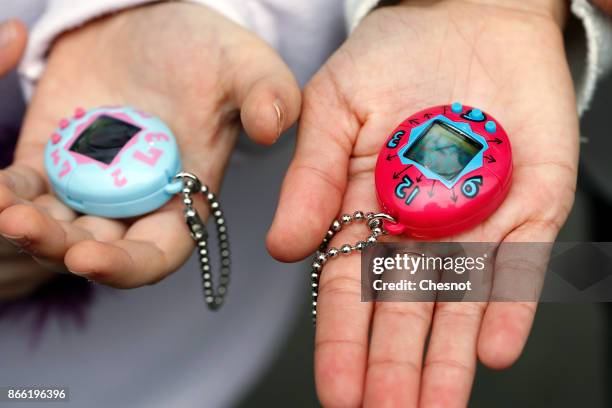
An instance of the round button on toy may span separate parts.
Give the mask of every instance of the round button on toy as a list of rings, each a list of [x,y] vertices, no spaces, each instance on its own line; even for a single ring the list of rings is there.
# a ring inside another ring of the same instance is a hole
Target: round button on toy
[[[126,218],[144,214],[159,208],[181,190],[182,183],[174,178],[182,170],[178,146],[171,131],[160,119],[130,107],[103,107],[86,111],[79,107],[72,118],[61,120],[57,129],[51,136],[45,151],[45,167],[54,191],[62,201],[79,212],[112,218]]]
[[[512,157],[510,143],[502,126],[491,116],[479,109],[456,103],[430,108],[414,114],[399,125],[390,136],[381,150],[376,166],[375,176],[377,195],[383,211],[396,219],[396,223],[385,222],[385,230],[391,234],[403,234],[420,238],[432,238],[448,236],[472,228],[493,213],[503,201],[510,187],[512,171]]]

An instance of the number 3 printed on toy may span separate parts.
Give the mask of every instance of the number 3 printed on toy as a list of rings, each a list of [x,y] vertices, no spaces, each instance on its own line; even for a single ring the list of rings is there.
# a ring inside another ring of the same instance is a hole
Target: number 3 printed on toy
[[[388,148],[396,148],[401,140],[401,139],[405,133],[404,131],[397,131],[393,136],[391,140],[390,139],[387,145]]]

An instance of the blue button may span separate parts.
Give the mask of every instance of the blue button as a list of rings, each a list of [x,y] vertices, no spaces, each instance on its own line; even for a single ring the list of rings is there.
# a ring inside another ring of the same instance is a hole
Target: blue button
[[[485,117],[484,116],[481,110],[477,109],[472,109],[469,116],[470,116],[471,119],[476,120],[481,120]]]
[[[462,104],[458,102],[454,102],[451,106],[451,108],[452,112],[458,114],[462,112],[463,108]]]
[[[495,133],[496,131],[496,123],[490,120],[485,123],[485,130],[489,133]]]

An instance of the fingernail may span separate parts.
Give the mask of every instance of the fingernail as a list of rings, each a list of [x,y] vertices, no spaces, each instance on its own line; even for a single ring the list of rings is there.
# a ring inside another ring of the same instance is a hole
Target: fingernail
[[[85,279],[90,283],[97,283],[96,280],[97,279],[99,275],[94,272],[90,271],[87,271],[77,270],[71,267],[66,265],[66,268],[69,273],[80,277]]]
[[[276,140],[279,138],[283,130],[284,126],[284,112],[280,100],[276,99],[273,104],[274,109],[275,109],[277,120],[277,131]]]
[[[0,24],[0,48],[4,48],[10,45],[14,41],[16,32],[14,24],[13,25],[11,21],[7,21]]]
[[[75,270],[70,268],[71,267],[68,267],[66,268],[69,273],[79,276],[84,277],[83,275],[85,275],[84,273],[76,271]],[[89,281],[91,280],[86,278],[84,279],[87,279]]]

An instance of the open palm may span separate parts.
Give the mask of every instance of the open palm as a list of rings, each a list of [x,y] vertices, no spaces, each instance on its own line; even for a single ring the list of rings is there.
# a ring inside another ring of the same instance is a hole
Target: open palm
[[[179,267],[189,256],[193,246],[176,199],[157,211],[133,220],[113,220],[76,214],[57,199],[49,190],[43,167],[43,151],[48,138],[60,119],[72,115],[76,107],[92,108],[107,105],[129,105],[158,116],[168,124],[177,137],[185,170],[192,172],[217,192],[238,131],[241,118],[247,132],[256,141],[270,145],[298,116],[301,97],[295,79],[275,52],[252,34],[205,7],[190,4],[170,2],[131,9],[96,21],[62,36],[53,47],[46,70],[38,85],[25,119],[13,166],[2,173],[4,182],[0,191],[0,232],[45,265],[66,265],[69,270],[93,280],[118,287],[133,287],[158,281]]]
[[[546,242],[554,240],[572,205],[578,160],[578,125],[573,89],[564,52],[559,13],[548,10],[481,5],[471,1],[443,1],[423,5],[387,7],[371,13],[307,86],[297,149],[285,181],[277,214],[268,238],[268,247],[275,257],[286,262],[302,258],[315,251],[331,222],[339,213],[379,210],[374,187],[374,169],[379,150],[396,125],[411,114],[430,106],[458,101],[487,110],[503,124],[512,142],[514,169],[511,192],[497,211],[479,226],[449,240],[491,242],[527,241]],[[317,390],[323,406],[466,406],[478,358],[493,368],[507,367],[518,358],[528,335],[535,311],[535,303],[361,303],[360,258],[352,255],[327,263],[322,273],[319,292],[315,360]],[[331,243],[335,246],[364,239],[364,230],[341,231]],[[431,338],[424,358],[425,342],[431,329]]]

